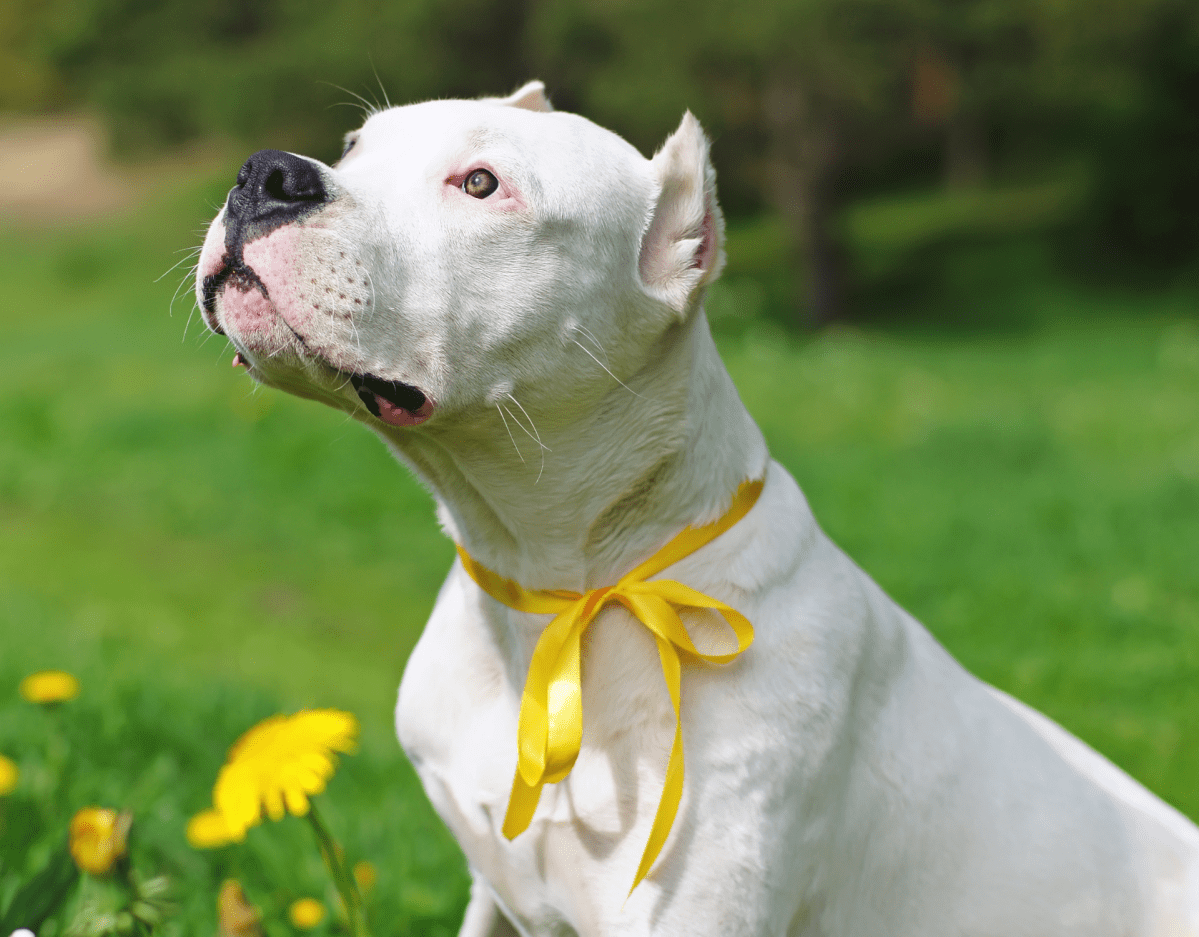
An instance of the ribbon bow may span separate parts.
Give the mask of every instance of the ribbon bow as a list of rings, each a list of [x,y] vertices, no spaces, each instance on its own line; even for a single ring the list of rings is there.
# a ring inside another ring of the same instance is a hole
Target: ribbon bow
[[[764,481],[758,480],[741,484],[726,515],[699,528],[687,527],[650,558],[622,577],[615,585],[596,588],[581,594],[565,590],[528,590],[477,563],[460,545],[457,552],[467,573],[492,598],[517,611],[555,616],[541,635],[534,650],[522,696],[518,726],[518,764],[502,830],[510,840],[529,827],[544,784],[559,782],[569,774],[579,754],[582,737],[582,706],[580,669],[581,639],[586,629],[606,604],[618,602],[651,631],[655,639],[677,723],[663,790],[651,830],[630,894],[645,877],[669,835],[682,794],[684,773],[680,708],[681,655],[713,664],[728,663],[745,650],[753,640],[753,627],[737,610],[674,580],[647,580],[705,545],[738,522],[758,500]],[[696,649],[677,612],[683,608],[714,609],[722,615],[737,639],[737,649],[731,653],[706,655]]]

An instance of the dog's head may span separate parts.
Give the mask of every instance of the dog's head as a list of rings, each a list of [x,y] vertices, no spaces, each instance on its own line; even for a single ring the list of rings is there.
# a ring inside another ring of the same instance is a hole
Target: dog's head
[[[347,138],[342,159],[332,166],[276,150],[259,151],[248,159],[206,238],[198,267],[197,295],[209,327],[228,336],[256,380],[334,405],[381,429],[466,417],[520,387],[523,400],[583,403],[612,381],[636,372],[660,335],[692,316],[705,286],[721,266],[723,230],[705,136],[690,113],[652,161],[620,138],[579,116],[553,111],[536,81],[505,99],[431,101],[377,112]],[[603,366],[580,367],[576,344]]]

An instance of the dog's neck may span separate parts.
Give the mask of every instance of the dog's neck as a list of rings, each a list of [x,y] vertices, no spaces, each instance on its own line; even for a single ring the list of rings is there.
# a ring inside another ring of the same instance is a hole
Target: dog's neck
[[[579,590],[613,582],[688,524],[704,523],[724,514],[739,483],[763,475],[768,455],[761,433],[745,409],[718,354],[702,310],[664,336],[641,370],[568,419],[530,404],[528,413],[514,414],[540,437],[540,445],[509,416],[507,425],[497,409],[483,418],[417,433],[395,432],[386,436],[393,450],[421,476],[438,498],[440,519],[450,536],[482,564],[530,589],[553,588]]]

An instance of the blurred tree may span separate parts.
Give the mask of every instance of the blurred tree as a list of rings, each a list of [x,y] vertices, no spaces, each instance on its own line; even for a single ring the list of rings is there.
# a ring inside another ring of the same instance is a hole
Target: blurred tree
[[[887,134],[893,101],[902,84],[907,51],[902,41],[907,0],[746,0],[734,5],[713,0],[694,0],[684,10],[665,0],[629,3],[544,1],[537,10],[539,23],[552,22],[537,63],[550,79],[578,74],[568,37],[588,37],[589,82],[567,77],[567,85],[587,111],[620,130],[645,149],[661,141],[690,105],[715,139],[714,155],[722,170],[722,191],[735,210],[766,205],[781,213],[799,250],[806,287],[802,305],[817,325],[843,314],[845,268],[834,220],[842,204],[844,168]]]
[[[112,122],[117,149],[132,151],[205,135],[224,134],[259,143],[307,148],[324,156],[337,153],[339,136],[357,120],[351,113],[333,107],[358,94],[382,99],[381,84],[403,99],[438,94],[447,82],[444,60],[429,43],[435,4],[420,1],[342,0],[334,3],[300,0],[44,0],[40,14],[45,54],[76,102],[100,107]]]
[[[53,0],[7,0],[0,7],[0,111],[31,111],[59,103],[65,91],[46,41],[58,6]]]
[[[928,187],[939,176],[951,188],[970,189],[1014,177],[1042,177],[1068,160],[1089,169],[1092,186],[1076,239],[1084,256],[1127,256],[1143,267],[1174,268],[1193,259],[1199,246],[1199,193],[1194,167],[1199,138],[1199,5],[1193,0],[832,0],[694,0],[685,7],[663,0],[10,0],[0,7],[0,106],[10,110],[82,105],[101,108],[111,122],[117,147],[128,152],[208,134],[234,135],[252,146],[281,146],[332,159],[342,133],[361,119],[343,105],[357,96],[398,102],[437,96],[505,93],[529,77],[542,77],[558,107],[585,113],[651,152],[692,107],[712,137],[725,211],[736,218],[772,209],[785,223],[801,290],[794,302],[808,322],[823,323],[844,315],[850,271],[840,235],[847,203],[877,194]]]
[[[920,39],[912,61],[912,110],[916,121],[936,127],[943,133],[942,173],[950,187],[980,186],[986,179],[991,158],[990,141],[998,111],[1016,101],[1026,101],[1030,66],[1038,54],[1032,28],[1034,23],[1026,0],[927,0],[913,4],[910,28]]]
[[[1099,272],[1130,271],[1153,277],[1199,262],[1199,5],[1189,0],[1127,0],[1107,21],[1112,24],[1104,30],[1089,22],[1078,23],[1070,37],[1069,88],[1076,105],[1069,124],[1074,133],[1073,147],[1092,169],[1092,192],[1077,229],[1075,242],[1088,269]]]
[[[426,8],[419,27],[431,44],[425,54],[433,52],[444,68],[439,77],[442,85],[437,96],[474,97],[486,94],[502,93],[517,87],[529,78],[529,19],[536,0],[443,0],[438,5]]]

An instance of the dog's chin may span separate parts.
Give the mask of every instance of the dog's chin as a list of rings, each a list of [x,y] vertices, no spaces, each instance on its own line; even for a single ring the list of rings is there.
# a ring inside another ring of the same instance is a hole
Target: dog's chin
[[[298,396],[322,400],[334,406],[345,400],[345,388],[352,388],[358,400],[370,415],[381,422],[394,427],[411,427],[423,423],[433,415],[435,404],[424,392],[414,385],[352,370],[311,352],[300,335],[295,335],[296,341],[280,352],[260,354],[253,344],[235,332],[228,337],[239,350],[233,355],[233,367],[245,367],[254,379]],[[312,372],[311,365],[316,365],[316,375]]]
[[[413,427],[425,422],[433,415],[435,404],[421,389],[404,382],[387,380],[368,373],[350,371],[339,367],[322,357],[305,353],[301,345],[292,346],[289,353],[270,355],[263,360],[252,352],[236,351],[232,363],[234,367],[245,367],[255,380],[305,398],[322,400],[328,404],[341,407],[346,387],[352,388],[361,404],[371,416],[383,423],[396,427]],[[316,364],[325,378],[315,380],[307,365]],[[239,344],[234,336],[234,345]]]

